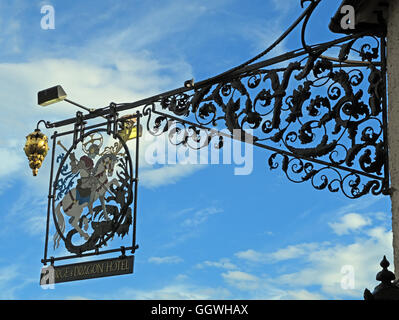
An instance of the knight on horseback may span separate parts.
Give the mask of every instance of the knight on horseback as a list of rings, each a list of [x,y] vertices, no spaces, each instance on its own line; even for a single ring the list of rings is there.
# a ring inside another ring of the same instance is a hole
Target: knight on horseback
[[[100,154],[100,147],[94,143],[89,148],[84,150],[87,155],[81,156],[78,161],[74,153],[69,155],[71,170],[73,174],[79,173],[80,177],[75,188],[70,190],[60,202],[55,209],[59,231],[54,236],[54,248],[58,247],[60,236],[65,230],[65,223],[61,211],[61,207],[65,214],[70,217],[69,222],[80,235],[82,237],[88,241],[89,235],[85,232],[88,228],[88,221],[85,216],[81,217],[84,206],[88,208],[90,214],[93,215],[93,203],[99,198],[103,209],[103,213],[106,220],[110,220],[106,208],[104,196],[112,184],[118,186],[119,182],[114,178],[109,181],[107,177],[112,176],[114,166],[117,161],[117,157],[113,154],[109,153],[104,153]],[[84,232],[78,224],[81,219],[85,230]],[[94,166],[94,159],[100,155],[101,156]]]
[[[96,178],[93,174],[94,163],[93,160],[99,153],[100,149],[99,149],[98,145],[92,144],[88,150],[88,156],[84,155],[77,161],[74,153],[70,153],[70,162],[71,170],[73,174],[79,173],[81,178],[77,180],[76,195],[76,200],[81,204],[85,203],[89,203],[89,209],[91,214],[92,212],[91,193],[98,183]]]

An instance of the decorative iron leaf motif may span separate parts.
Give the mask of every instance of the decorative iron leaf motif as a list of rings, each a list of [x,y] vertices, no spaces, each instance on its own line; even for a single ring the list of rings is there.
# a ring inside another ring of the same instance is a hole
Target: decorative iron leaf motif
[[[216,112],[216,108],[214,104],[210,102],[211,103],[206,103],[201,106],[199,110],[199,116],[201,119],[205,119],[210,116],[211,113],[215,114]]]
[[[333,66],[332,62],[324,58],[322,58],[318,60],[317,61],[314,65],[313,70],[312,68],[313,74],[316,78],[320,76],[321,76],[321,74],[328,70],[331,72],[333,67]]]
[[[363,61],[371,61],[377,58],[378,58],[378,53],[379,49],[375,47],[373,48],[372,49],[369,43],[365,44],[361,47],[360,52],[359,54]]]
[[[196,87],[194,90],[164,98],[158,101],[162,108],[178,116],[182,114],[190,123],[200,126],[212,125],[218,130],[227,129],[231,134],[235,130],[253,130],[252,134],[259,146],[272,147],[284,152],[282,170],[289,169],[288,163],[294,159],[307,159],[302,168],[297,163],[298,173],[303,171],[303,181],[311,180],[316,189],[327,189],[333,192],[344,189],[345,183],[351,190],[343,192],[348,196],[357,197],[369,192],[377,193],[386,188],[384,173],[386,147],[383,138],[383,96],[385,92],[383,77],[378,61],[380,44],[377,38],[365,36],[354,36],[338,44],[327,44],[307,48],[302,57],[286,56],[285,66],[270,66],[225,76],[222,81]],[[166,118],[160,117],[150,130],[155,134],[169,130]],[[330,167],[338,174],[339,178],[331,180],[318,172],[327,172]],[[352,59],[359,57],[368,64],[351,64]],[[194,136],[186,134],[183,142],[195,141]],[[274,169],[276,153],[269,160],[269,165]],[[308,163],[313,162],[324,165],[323,169],[318,169]],[[367,177],[362,176],[361,172],[368,173]],[[363,182],[367,178],[371,182]]]
[[[341,46],[341,49],[338,56],[338,60],[341,61],[347,60],[351,49],[353,45],[357,39],[354,39],[346,43]]]

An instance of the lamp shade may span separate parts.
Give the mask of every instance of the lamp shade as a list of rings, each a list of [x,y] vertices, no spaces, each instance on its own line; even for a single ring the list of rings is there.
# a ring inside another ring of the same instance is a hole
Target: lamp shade
[[[136,122],[135,124],[135,119],[130,119],[132,120],[125,120],[122,124],[122,129],[118,131],[118,133],[125,142],[129,140],[131,140],[137,138],[137,136],[141,137],[142,135],[142,126],[141,124],[138,128]]]
[[[63,88],[59,85],[52,87],[38,92],[38,104],[42,106],[47,106],[54,103],[64,100],[67,96]]]

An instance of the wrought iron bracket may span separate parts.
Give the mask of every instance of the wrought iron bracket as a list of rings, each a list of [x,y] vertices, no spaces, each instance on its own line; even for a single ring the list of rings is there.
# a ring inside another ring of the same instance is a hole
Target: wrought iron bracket
[[[205,142],[198,141],[199,133],[184,134],[182,143],[188,146],[187,139],[197,143],[196,149],[209,145],[211,138],[216,136],[221,137],[220,132],[226,129],[232,134],[237,130],[245,132],[250,130],[254,140],[253,144],[273,152],[268,161],[270,169],[281,168],[288,178],[295,183],[309,181],[317,189],[327,189],[332,192],[340,190],[349,198],[357,198],[368,193],[390,195],[387,132],[386,64],[385,57],[385,35],[362,33],[314,46],[309,46],[246,68],[240,72],[236,71],[222,80],[201,85],[196,84],[192,90],[183,89],[172,94],[155,97],[144,111],[144,115],[158,114],[151,125],[148,117],[147,131],[155,135],[169,131],[168,119],[188,126],[184,130],[192,129],[213,132],[212,137],[208,133]],[[354,60],[356,54],[361,60]],[[334,48],[335,56],[330,52]]]
[[[118,113],[140,107],[147,118],[147,129],[150,134],[158,135],[168,132],[171,136],[181,132],[182,144],[196,149],[208,146],[214,138],[219,140],[213,145],[219,148],[223,146],[223,139],[229,137],[243,140],[249,133],[253,138],[254,145],[272,152],[267,161],[270,169],[280,168],[290,181],[297,183],[308,181],[317,189],[327,189],[332,192],[342,191],[348,198],[357,198],[370,193],[374,195],[390,193],[387,133],[386,41],[383,27],[354,33],[325,43],[309,44],[306,39],[306,30],[311,17],[321,0],[302,0],[301,5],[308,4],[301,15],[272,45],[255,57],[240,65],[219,75],[196,83],[192,81],[179,88],[131,103],[112,104],[107,107],[80,117],[80,121],[107,115],[107,131],[115,134]],[[301,48],[259,62],[255,62],[266,55],[293,31],[301,23]],[[68,119],[47,125],[54,127],[75,123],[78,119]],[[171,129],[170,120],[181,124],[181,129]]]

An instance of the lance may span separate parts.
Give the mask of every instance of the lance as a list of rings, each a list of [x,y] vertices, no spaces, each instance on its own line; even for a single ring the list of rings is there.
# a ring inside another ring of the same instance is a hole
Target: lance
[[[62,144],[60,140],[59,141],[58,139],[57,144],[62,147],[62,149],[66,150],[64,151],[67,152],[68,152],[67,148]]]

